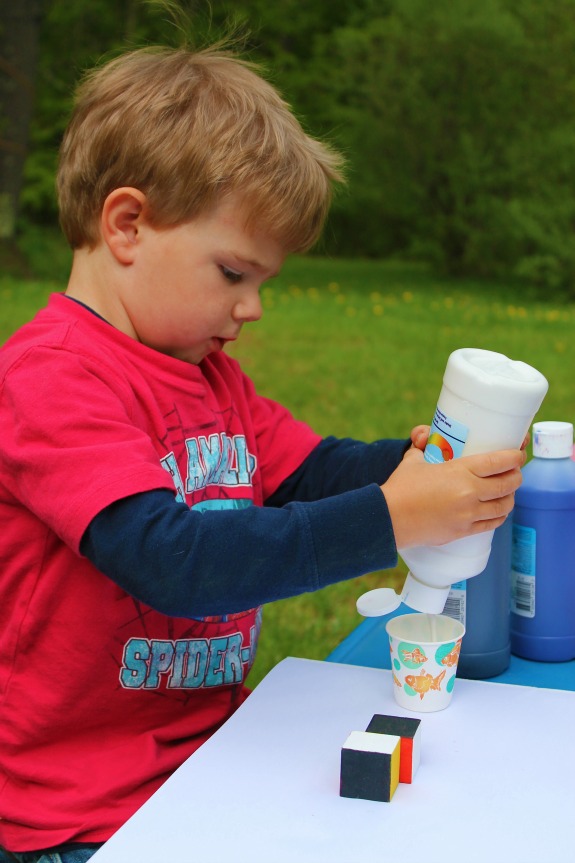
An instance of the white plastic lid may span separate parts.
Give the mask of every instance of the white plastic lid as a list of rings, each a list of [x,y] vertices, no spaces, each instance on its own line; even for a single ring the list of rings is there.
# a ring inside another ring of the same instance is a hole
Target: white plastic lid
[[[464,400],[469,397],[470,378],[473,382],[473,402],[484,408],[493,409],[497,399],[501,399],[505,406],[505,412],[510,415],[527,416],[530,420],[539,408],[548,389],[548,383],[545,377],[536,369],[521,361],[515,361],[502,354],[478,348],[462,348],[455,351],[449,356],[443,380],[445,386]]]
[[[401,602],[401,598],[392,588],[378,588],[367,592],[360,596],[356,602],[357,611],[364,617],[374,617],[383,616],[396,610],[399,606]]]
[[[415,578],[410,571],[406,578],[401,596],[390,588],[381,588],[372,590],[361,595],[356,602],[357,611],[363,616],[368,617],[384,616],[396,610],[402,602],[416,611],[432,614],[442,614],[451,586],[441,587],[435,587],[424,584]]]
[[[552,459],[571,458],[573,450],[573,439],[574,435],[573,424],[568,422],[542,421],[533,424],[533,453],[534,457]]]

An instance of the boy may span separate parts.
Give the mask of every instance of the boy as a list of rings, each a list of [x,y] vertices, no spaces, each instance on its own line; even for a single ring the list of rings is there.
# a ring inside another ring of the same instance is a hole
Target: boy
[[[246,64],[220,51],[143,50],[119,58],[85,79],[62,146],[58,182],[61,223],[74,252],[69,287],[9,340],[0,354],[0,635],[2,715],[0,725],[0,845],[29,861],[41,860],[43,848],[64,862],[86,860],[245,699],[244,679],[253,661],[264,603],[396,564],[397,547],[443,542],[499,525],[511,509],[524,457],[515,450],[433,466],[422,461],[425,428],[413,429],[411,441],[360,442],[321,438],[277,404],[261,397],[222,348],[238,337],[243,324],[261,317],[259,287],[279,270],[287,253],[308,249],[318,237],[340,167],[338,156],[305,134],[277,93]]]

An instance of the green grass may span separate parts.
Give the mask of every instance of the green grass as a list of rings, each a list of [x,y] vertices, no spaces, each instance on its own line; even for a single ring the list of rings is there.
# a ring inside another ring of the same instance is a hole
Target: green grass
[[[534,365],[550,380],[550,391],[537,418],[574,421],[575,415],[575,303],[559,305],[528,297],[520,286],[469,280],[441,281],[423,267],[390,262],[340,261],[309,257],[289,260],[281,276],[263,289],[264,316],[261,322],[247,326],[233,351],[262,394],[279,400],[319,432],[371,440],[381,437],[406,437],[414,424],[431,422],[448,354],[458,347],[471,346],[496,350]],[[405,570],[401,564],[396,570],[371,575],[325,589],[321,592],[271,604],[265,609],[260,648],[249,682],[254,686],[273,665],[287,655],[323,658],[360,622],[354,602],[364,590],[388,584],[399,586]],[[21,282],[5,278],[0,280],[0,341],[36,311],[51,290],[61,290],[60,282]]]

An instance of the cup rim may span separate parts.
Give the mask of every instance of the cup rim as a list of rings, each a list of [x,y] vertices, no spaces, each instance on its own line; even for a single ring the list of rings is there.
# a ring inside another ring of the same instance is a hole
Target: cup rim
[[[435,640],[423,638],[410,638],[406,636],[404,640],[415,641],[431,645],[439,645],[444,644],[461,639],[465,634],[466,629],[463,623],[455,618],[443,614],[441,615],[426,615],[430,617],[442,618],[450,621],[455,627],[460,629],[459,634],[455,633],[447,638],[435,639]],[[393,632],[391,628],[393,627],[394,623],[399,622],[405,619],[411,619],[416,617],[420,617],[426,613],[416,612],[415,613],[395,616],[386,623],[385,628],[388,636],[401,640],[403,636]]]

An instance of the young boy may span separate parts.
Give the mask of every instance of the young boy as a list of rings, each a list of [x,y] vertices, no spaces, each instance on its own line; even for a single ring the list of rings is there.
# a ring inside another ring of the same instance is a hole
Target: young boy
[[[518,450],[465,458],[439,466],[423,462],[424,427],[414,429],[411,441],[383,440],[371,444],[320,437],[276,403],[261,397],[223,347],[238,337],[243,324],[261,318],[259,287],[280,270],[286,254],[307,249],[318,238],[339,173],[339,157],[304,132],[274,89],[239,59],[219,51],[144,50],[119,58],[88,77],[79,89],[75,111],[62,145],[58,182],[62,226],[75,254],[68,288],[11,338],[0,353],[0,844],[19,859],[40,860],[44,848],[64,861],[85,861],[246,698],[244,681],[255,654],[263,604],[396,564],[398,547],[441,543],[500,525],[511,508],[524,457]]]

